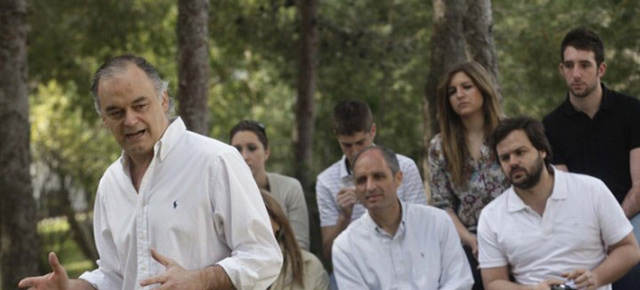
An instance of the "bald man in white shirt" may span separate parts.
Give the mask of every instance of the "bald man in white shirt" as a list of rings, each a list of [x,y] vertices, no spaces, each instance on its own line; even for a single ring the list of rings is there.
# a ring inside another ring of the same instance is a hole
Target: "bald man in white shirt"
[[[364,150],[354,158],[354,179],[356,195],[367,211],[338,236],[333,244],[332,256],[334,269],[339,289],[410,289],[433,290],[441,289],[458,290],[470,290],[474,282],[469,265],[452,221],[444,211],[430,206],[403,202],[398,199],[397,191],[404,178],[396,154],[390,150],[380,146],[373,146]]]

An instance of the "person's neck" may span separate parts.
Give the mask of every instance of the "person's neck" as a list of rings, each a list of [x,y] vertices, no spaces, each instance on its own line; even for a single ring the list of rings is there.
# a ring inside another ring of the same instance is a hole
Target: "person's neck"
[[[551,196],[553,190],[554,180],[554,175],[550,174],[545,165],[539,181],[537,184],[530,188],[526,189],[519,188],[514,186],[515,191],[525,204],[529,206],[541,216],[543,216],[548,198]]]
[[[483,111],[479,111],[475,113],[474,114],[462,117],[461,118],[462,123],[468,135],[473,134],[480,134],[484,135],[484,116],[482,112]]]
[[[267,176],[266,171],[261,171],[263,172],[258,172],[254,178],[255,179],[257,184],[260,189],[264,189],[265,190],[270,191],[269,184]]]
[[[402,219],[402,207],[400,206],[400,202],[398,199],[393,205],[386,208],[375,211],[369,211],[370,216],[375,223],[392,237],[396,234],[397,230]]]
[[[598,111],[600,107],[602,101],[603,95],[603,91],[602,87],[599,83],[595,90],[588,95],[584,97],[578,97],[574,96],[570,91],[569,94],[569,98],[570,102],[575,109],[584,113],[588,115],[592,120]]]
[[[129,167],[131,179],[134,186],[137,192],[139,192],[142,179],[152,160],[154,155],[154,151],[140,155],[131,155],[127,154],[129,161]]]

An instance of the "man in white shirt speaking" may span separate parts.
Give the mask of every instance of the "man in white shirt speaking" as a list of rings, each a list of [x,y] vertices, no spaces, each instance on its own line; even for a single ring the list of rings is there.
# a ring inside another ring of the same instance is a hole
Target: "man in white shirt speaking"
[[[99,254],[98,269],[85,273],[78,279],[70,279],[54,253],[50,253],[49,259],[53,272],[43,276],[23,279],[18,286],[33,289],[143,289],[160,287],[166,289],[266,289],[279,273],[282,260],[281,252],[272,232],[269,219],[256,184],[248,167],[236,149],[216,140],[188,131],[180,117],[170,121],[168,115],[171,106],[166,82],[162,80],[157,70],[141,57],[125,55],[109,60],[99,68],[93,78],[92,89],[95,104],[104,124],[110,131],[123,150],[121,157],[108,168],[99,184],[94,211],[94,235]]]
[[[485,289],[549,289],[556,284],[573,284],[574,289],[612,289],[610,284],[621,277],[640,260],[640,252],[629,221],[614,197],[602,181],[593,177],[556,170],[550,165],[551,155],[550,145],[545,136],[542,123],[529,117],[519,117],[502,121],[490,138],[490,144],[512,186],[482,210],[478,228],[480,265]],[[509,274],[515,278],[515,282],[510,281]]]
[[[356,196],[367,211],[338,236],[333,244],[332,257],[335,275],[340,289],[452,289],[467,290],[472,288],[473,280],[469,265],[452,221],[444,211],[430,206],[403,202],[398,199],[397,191],[403,180],[396,154],[390,150],[380,146],[373,146],[362,151],[355,157],[353,170]]]

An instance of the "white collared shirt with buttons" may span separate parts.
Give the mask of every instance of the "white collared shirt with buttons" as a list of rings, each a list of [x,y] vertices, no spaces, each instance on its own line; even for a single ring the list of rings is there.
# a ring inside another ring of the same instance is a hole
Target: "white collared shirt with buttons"
[[[526,205],[511,187],[482,210],[478,230],[480,268],[489,268],[510,266],[513,275],[518,283],[525,285],[533,285],[548,279],[563,279],[560,274],[581,268],[594,269],[606,258],[608,247],[622,240],[632,231],[632,227],[613,195],[602,181],[589,176],[554,170],[555,177],[552,194],[548,199],[542,216]],[[597,289],[611,289],[611,284]]]
[[[444,211],[430,206],[401,202],[402,212],[402,220],[396,233],[393,237],[376,225],[368,213],[353,223],[335,239],[332,250],[332,261],[339,289],[410,289],[433,290],[437,289],[464,290],[470,289],[474,283],[469,264],[460,243],[460,239],[450,218]]]
[[[338,217],[340,212],[337,201],[337,195],[340,190],[345,187],[353,187],[353,177],[351,173],[347,168],[347,160],[344,154],[341,159],[320,173],[317,178],[316,189],[316,196],[320,218],[320,223],[322,227],[333,226],[337,224]],[[405,202],[427,205],[426,195],[422,179],[415,163],[412,159],[402,155],[396,154],[403,177],[403,181],[397,191],[398,198]],[[360,203],[356,203],[353,208],[351,222],[362,216],[366,210]]]
[[[187,131],[182,119],[178,118],[170,124],[160,141],[155,144],[153,160],[144,174],[138,193],[134,187],[130,177],[125,155],[111,165],[100,181],[94,209],[94,233],[99,256],[98,269],[84,274],[80,277],[99,289],[140,289],[139,282],[143,279],[159,275],[166,269],[151,257],[149,249],[154,248],[162,255],[172,259],[189,271],[219,264],[224,269],[237,289],[265,289],[277,277],[282,261],[282,254],[273,234],[268,216],[257,187],[249,169],[236,149],[216,140]],[[145,288],[156,288],[158,284]]]

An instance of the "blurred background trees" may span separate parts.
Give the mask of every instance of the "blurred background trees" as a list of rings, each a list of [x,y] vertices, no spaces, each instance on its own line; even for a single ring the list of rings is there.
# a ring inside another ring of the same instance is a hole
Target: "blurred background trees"
[[[264,122],[271,144],[271,156],[267,170],[300,177],[300,170],[309,177],[305,188],[313,217],[315,212],[314,176],[342,155],[331,130],[331,110],[338,101],[349,98],[365,100],[371,106],[378,128],[377,142],[413,158],[422,165],[424,144],[433,132],[424,128],[423,109],[425,97],[433,93],[433,86],[427,85],[429,75],[434,83],[443,69],[433,64],[444,59],[435,53],[446,45],[437,37],[438,3],[460,3],[464,5],[469,0],[443,1],[397,0],[389,1],[338,0],[218,0],[208,2],[208,79],[207,120],[208,135],[228,143],[228,130],[241,119],[252,119]],[[67,251],[59,256],[73,277],[91,265],[95,257],[90,226],[93,199],[99,178],[108,165],[120,155],[120,149],[102,126],[93,106],[89,91],[90,75],[108,58],[125,53],[143,55],[162,72],[170,82],[171,95],[178,93],[179,38],[179,1],[160,0],[92,1],[66,0],[30,0],[28,8],[28,84],[31,130],[32,174],[38,213],[42,264],[49,250]],[[465,42],[472,46],[465,51],[477,48],[467,36],[475,27],[492,33],[497,72],[506,115],[528,114],[541,118],[564,99],[565,88],[558,72],[560,40],[568,30],[579,25],[586,25],[597,31],[604,38],[608,68],[604,81],[612,88],[636,96],[640,96],[640,23],[634,21],[640,13],[640,2],[629,0],[528,0],[481,1],[490,4],[494,24],[460,24]],[[312,130],[310,155],[296,155],[294,147],[308,130]],[[308,63],[314,66],[314,81],[303,81],[303,53],[312,52]],[[317,9],[310,23],[315,31],[315,40],[305,24],[304,9],[313,4]],[[461,5],[460,14],[468,19],[480,16]],[[304,95],[308,103],[301,108],[299,99]],[[316,49],[302,49],[315,41]],[[436,118],[429,110],[426,118]],[[306,113],[296,116],[296,109]],[[445,31],[443,36],[456,36]],[[301,89],[306,84],[312,88]]]

